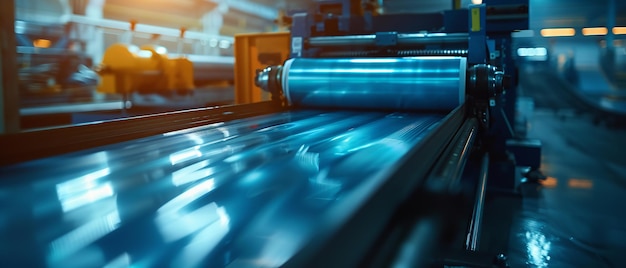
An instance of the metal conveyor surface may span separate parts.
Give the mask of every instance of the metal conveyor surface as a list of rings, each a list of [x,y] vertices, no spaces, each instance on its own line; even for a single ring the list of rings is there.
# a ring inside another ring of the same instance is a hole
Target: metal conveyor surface
[[[334,219],[334,213],[349,214],[344,208],[355,208],[350,203],[357,203],[355,192],[369,193],[382,183],[378,175],[391,167],[441,122],[444,115],[436,114],[318,111],[306,110],[271,114],[193,128],[0,168],[0,234],[3,238],[0,261],[8,265],[65,267],[76,266],[102,266],[108,264],[135,264],[142,267],[163,266],[181,267],[243,265],[277,266],[283,264],[308,242],[315,238],[321,226]]]

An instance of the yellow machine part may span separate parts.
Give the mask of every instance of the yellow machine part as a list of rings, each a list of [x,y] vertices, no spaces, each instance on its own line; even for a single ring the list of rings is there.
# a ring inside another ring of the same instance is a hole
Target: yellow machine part
[[[190,91],[194,89],[193,76],[193,66],[192,62],[185,58],[168,58],[166,49],[164,47],[148,45],[139,48],[135,46],[126,44],[114,44],[107,49],[103,57],[99,72],[101,78],[98,87],[98,92],[111,94],[136,92],[147,93],[152,93],[172,91]]]
[[[241,104],[250,103],[263,101],[271,98],[270,94],[261,90],[255,86],[254,80],[257,70],[263,69],[270,65],[276,65],[281,64],[288,59],[290,51],[290,32],[276,32],[273,33],[239,34],[235,36],[234,49],[235,47],[235,104]]]

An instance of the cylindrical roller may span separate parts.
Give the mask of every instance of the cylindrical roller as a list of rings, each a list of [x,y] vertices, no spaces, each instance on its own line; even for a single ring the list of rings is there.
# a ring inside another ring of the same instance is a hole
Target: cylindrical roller
[[[409,58],[386,58],[318,59],[296,58],[286,61],[283,67],[281,81],[283,92],[290,105],[313,107],[381,109],[400,110],[451,110],[463,103],[465,96],[465,76],[467,67],[466,59],[462,57],[411,57]]]
[[[218,56],[188,55],[184,56],[191,61],[193,65],[194,82],[198,85],[209,82],[216,81],[234,81],[234,57]]]

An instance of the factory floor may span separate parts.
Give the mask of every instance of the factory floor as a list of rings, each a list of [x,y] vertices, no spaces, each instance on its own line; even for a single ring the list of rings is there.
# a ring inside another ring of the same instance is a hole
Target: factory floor
[[[542,164],[541,169],[547,179],[538,183],[529,183],[521,184],[518,190],[522,197],[516,204],[512,212],[512,223],[508,240],[509,247],[508,257],[511,267],[623,267],[626,263],[626,159],[626,128],[612,128],[602,125],[593,124],[592,118],[584,114],[577,114],[565,109],[556,110],[546,107],[537,107],[530,122],[528,137],[542,140]],[[500,197],[511,204],[511,198]]]

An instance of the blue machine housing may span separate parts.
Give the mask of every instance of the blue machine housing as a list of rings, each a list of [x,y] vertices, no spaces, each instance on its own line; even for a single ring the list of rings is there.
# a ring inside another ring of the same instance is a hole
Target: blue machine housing
[[[292,37],[291,58],[370,57],[427,56],[450,55],[467,57],[468,66],[483,64],[494,66],[505,73],[508,86],[503,94],[490,98],[488,102],[481,104],[485,111],[485,130],[486,150],[491,153],[493,162],[509,166],[513,155],[518,163],[535,163],[529,168],[536,171],[539,167],[540,147],[534,146],[532,150],[520,150],[507,145],[507,141],[516,138],[512,125],[515,120],[517,94],[516,90],[518,70],[514,61],[511,38],[511,32],[528,29],[528,0],[496,0],[486,1],[482,4],[435,13],[417,14],[376,14],[375,7],[363,5],[362,1],[346,0],[325,0],[316,2],[307,12],[292,14]],[[371,39],[367,42],[324,44],[312,42],[321,38],[336,39],[341,37],[359,39]],[[505,177],[515,177],[514,169],[508,168],[494,167],[491,174],[506,173],[501,175]],[[497,187],[510,189],[515,186],[515,180],[498,180],[490,182]],[[423,35],[423,40],[414,40],[402,43],[402,38],[412,34]]]

